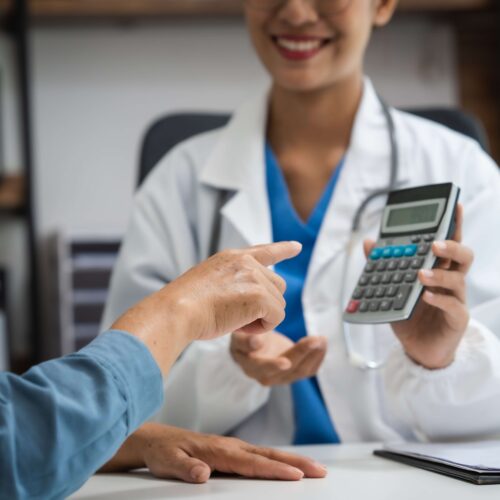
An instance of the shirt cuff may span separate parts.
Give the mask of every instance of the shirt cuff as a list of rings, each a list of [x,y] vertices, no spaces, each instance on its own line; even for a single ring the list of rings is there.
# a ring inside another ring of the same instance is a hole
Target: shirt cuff
[[[127,401],[127,422],[128,434],[134,432],[138,427],[155,413],[163,405],[163,382],[160,370],[156,362],[147,348],[141,341],[128,333],[116,330],[110,330],[101,335],[78,353],[91,357],[97,361],[112,373]]]

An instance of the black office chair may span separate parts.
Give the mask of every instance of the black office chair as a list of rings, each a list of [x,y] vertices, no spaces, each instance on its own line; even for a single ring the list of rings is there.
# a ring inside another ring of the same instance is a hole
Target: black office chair
[[[144,137],[141,149],[138,182],[138,187],[161,158],[177,144],[197,134],[224,126],[230,120],[230,115],[226,114],[192,113],[183,113],[164,116],[150,126]],[[460,110],[449,108],[430,108],[428,109],[407,109],[409,113],[437,122],[474,139],[480,144],[485,151],[489,150],[486,133],[481,123],[474,117]]]

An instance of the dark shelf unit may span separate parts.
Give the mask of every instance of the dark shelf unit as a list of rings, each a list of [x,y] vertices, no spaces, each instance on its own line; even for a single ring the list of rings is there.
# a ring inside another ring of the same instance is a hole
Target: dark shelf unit
[[[20,217],[25,221],[27,248],[28,246],[29,304],[30,317],[28,322],[30,346],[29,359],[21,360],[13,360],[13,366],[20,365],[24,367],[40,361],[41,341],[38,333],[41,318],[38,293],[39,289],[36,221],[34,201],[34,170],[32,148],[32,127],[30,71],[29,32],[29,21],[27,0],[14,0],[4,5],[2,24],[3,31],[8,34],[13,41],[15,52],[15,69],[17,73],[18,89],[18,104],[20,129],[21,163],[23,167],[22,175],[4,178],[0,187],[0,195],[4,188],[4,197],[0,199],[5,202],[0,205],[0,217]]]

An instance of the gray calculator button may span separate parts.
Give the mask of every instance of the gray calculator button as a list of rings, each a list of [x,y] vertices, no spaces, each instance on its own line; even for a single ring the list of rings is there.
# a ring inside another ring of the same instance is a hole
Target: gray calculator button
[[[377,286],[375,293],[375,297],[379,298],[383,298],[385,295],[386,290],[385,287],[381,286],[379,286],[378,288]]]
[[[399,272],[397,272],[393,274],[392,282],[396,284],[398,284],[402,282],[404,277],[403,273]]]
[[[374,261],[371,260],[367,262],[364,271],[365,273],[369,273],[373,272],[376,269],[377,263],[378,262]]]
[[[432,242],[434,240],[435,236],[434,234],[428,234],[424,236],[424,241],[427,242]]]
[[[375,290],[373,287],[368,287],[370,288],[366,288],[364,295],[365,298],[372,298],[374,296]]]
[[[364,289],[360,287],[357,287],[354,291],[352,295],[352,298],[357,300],[362,298],[363,297]]]
[[[380,284],[381,280],[381,275],[377,274],[378,275],[373,275],[371,278],[371,283],[372,285],[376,285]]]
[[[417,276],[417,272],[415,271],[410,271],[406,273],[405,272],[404,281],[407,283],[412,283],[416,280]]]
[[[417,254],[420,255],[425,255],[429,252],[430,246],[430,244],[428,243],[423,243],[419,245],[418,248]]]
[[[416,235],[411,237],[411,242],[414,243],[419,243],[421,241],[422,237]]]
[[[410,266],[410,259],[401,259],[399,263],[399,269],[402,270],[407,270]]]
[[[411,260],[411,268],[414,269],[419,269],[423,266],[424,260],[424,259],[420,257],[417,257]]]
[[[383,311],[389,311],[391,308],[392,304],[392,300],[391,300],[385,299],[387,300],[383,300],[380,305],[380,309]]]
[[[369,282],[371,277],[364,275],[360,277],[359,284],[361,286],[366,286]]]
[[[385,271],[387,267],[388,261],[386,260],[380,260],[378,263],[377,267],[377,271]]]
[[[396,270],[398,268],[399,262],[398,260],[392,260],[388,262],[387,270],[392,271]]]
[[[370,312],[374,312],[378,311],[380,306],[380,302],[378,301],[371,301],[369,305],[369,310]]]
[[[390,285],[392,286],[388,287],[386,294],[387,297],[395,297],[399,289],[399,287],[395,285]]]
[[[392,274],[390,273],[384,273],[384,275],[382,277],[381,283],[384,284],[389,284],[391,282],[392,278]]]
[[[367,301],[362,301],[359,307],[358,311],[364,313],[362,312],[367,312],[369,309],[369,302]]]
[[[393,308],[396,310],[402,310],[404,307],[407,301],[412,288],[410,285],[402,285],[399,290],[395,298],[394,304]]]

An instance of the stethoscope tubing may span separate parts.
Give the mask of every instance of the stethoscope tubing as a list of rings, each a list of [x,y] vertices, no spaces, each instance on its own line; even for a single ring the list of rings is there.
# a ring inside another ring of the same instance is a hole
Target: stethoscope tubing
[[[387,188],[375,191],[368,196],[361,204],[357,210],[353,219],[350,238],[346,250],[346,255],[342,273],[341,283],[340,300],[341,318],[344,306],[343,300],[347,285],[347,277],[349,265],[354,248],[357,243],[357,236],[360,232],[361,222],[363,214],[370,203],[377,198],[388,195],[396,186],[399,168],[399,149],[394,120],[390,108],[380,96],[378,96],[386,121],[388,134],[390,143],[390,176]],[[342,334],[347,357],[350,364],[354,367],[363,371],[368,371],[377,370],[381,368],[386,364],[386,360],[369,360],[365,358],[354,349],[353,344],[352,337],[349,324],[341,319],[341,324]]]

